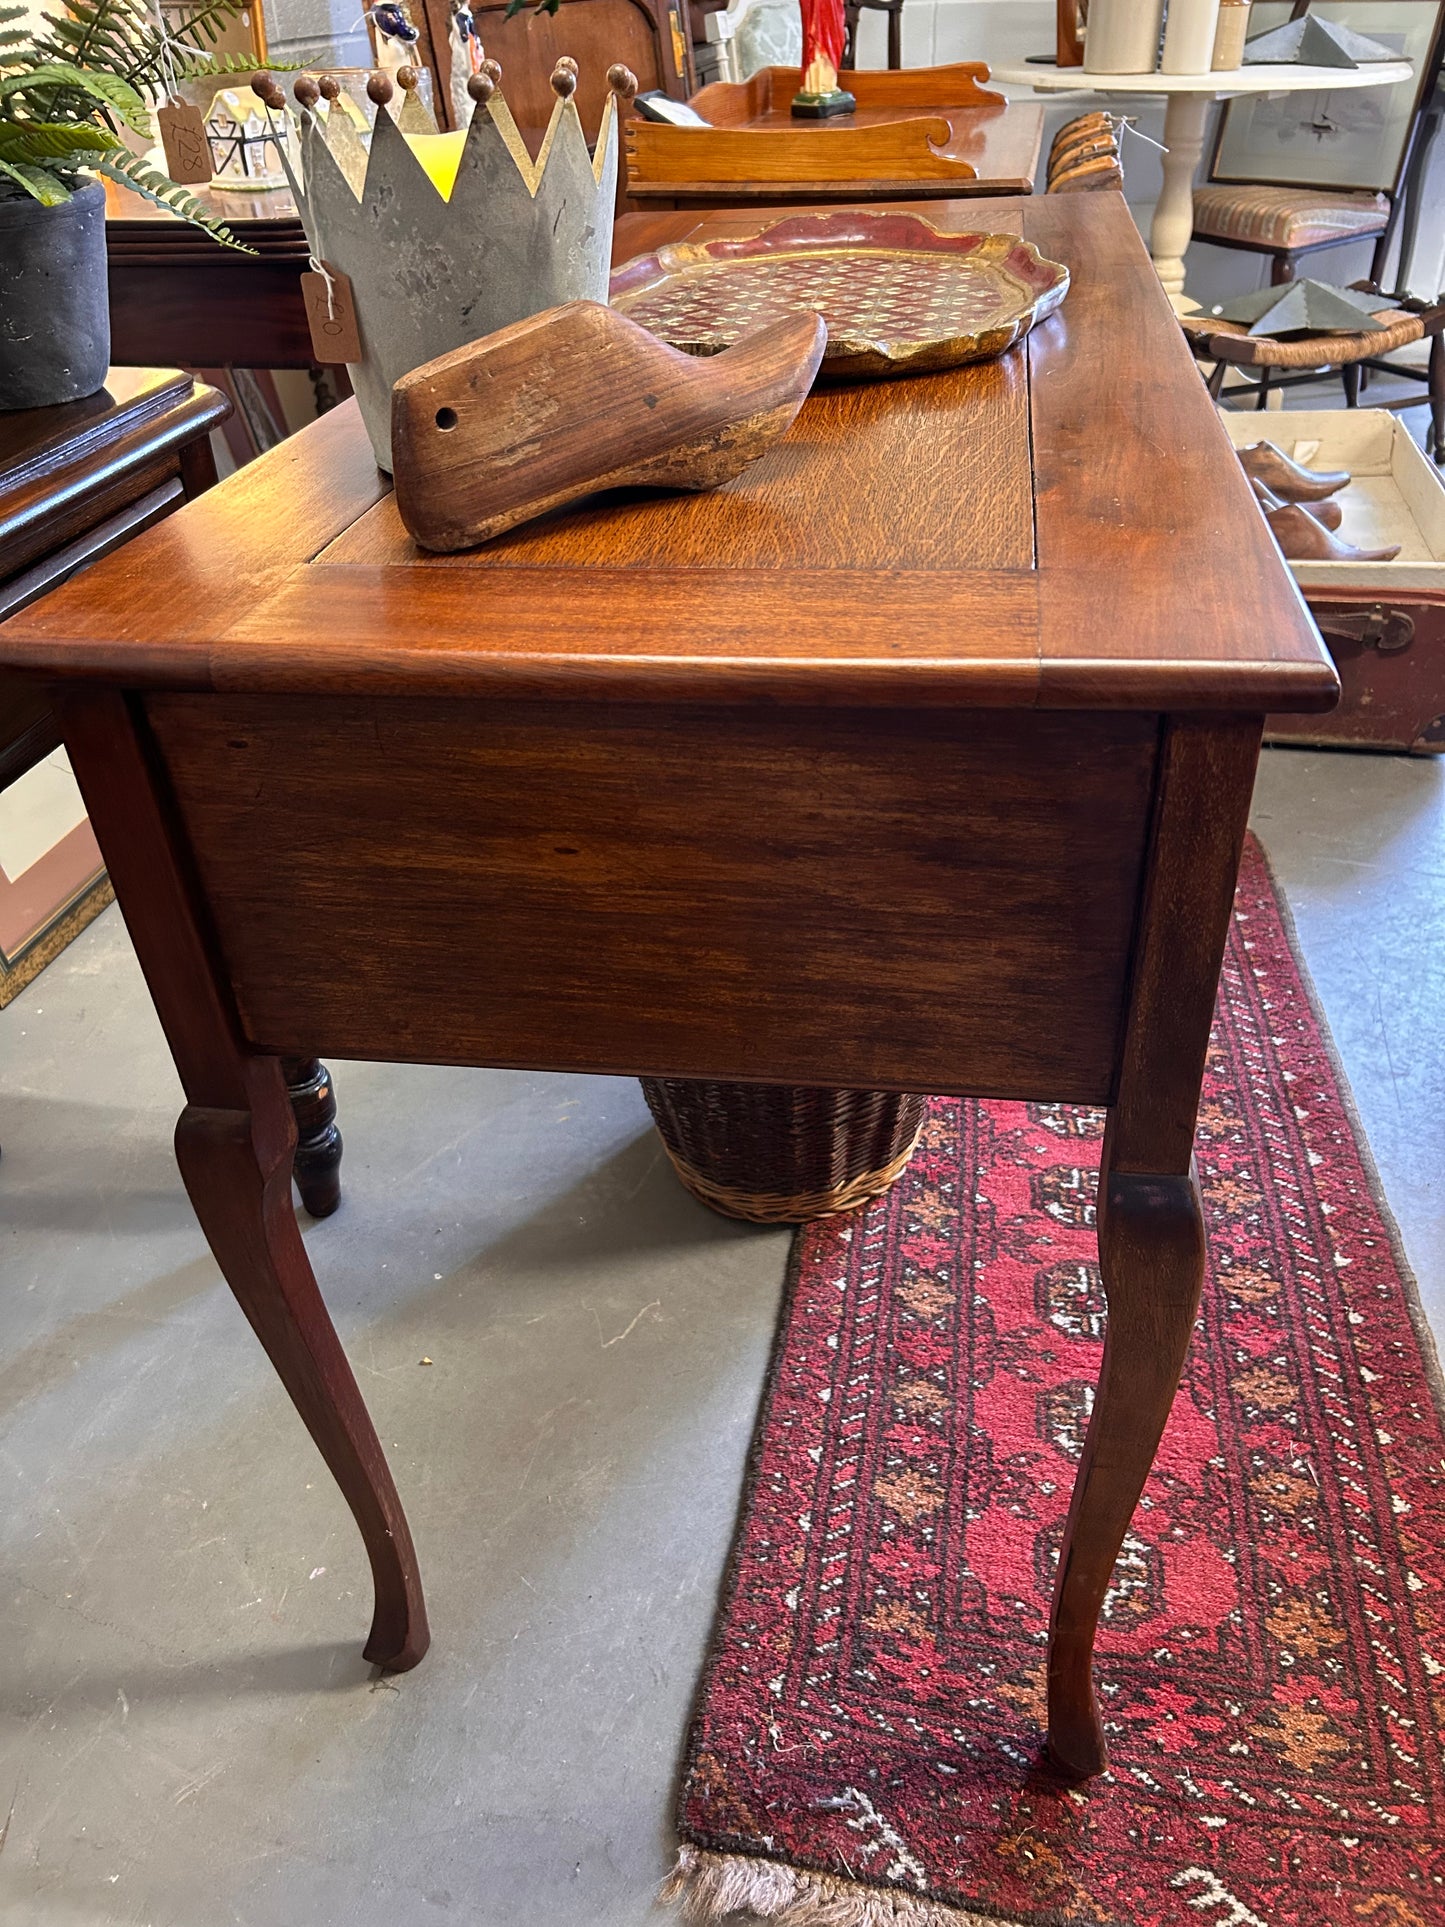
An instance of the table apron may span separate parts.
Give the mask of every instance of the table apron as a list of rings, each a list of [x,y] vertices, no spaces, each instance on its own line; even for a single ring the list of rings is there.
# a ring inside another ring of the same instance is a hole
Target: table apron
[[[141,698],[168,789],[247,1043],[258,1051],[993,1094],[1103,1104],[1114,1088],[1159,753],[1160,717],[1143,713],[756,709],[685,706],[175,694]]]

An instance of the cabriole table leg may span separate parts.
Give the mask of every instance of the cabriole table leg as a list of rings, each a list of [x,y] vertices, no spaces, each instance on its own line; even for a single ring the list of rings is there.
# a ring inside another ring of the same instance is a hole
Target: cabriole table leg
[[[391,1670],[407,1670],[424,1656],[429,1636],[416,1559],[405,1517],[373,1426],[319,1292],[291,1204],[293,1122],[278,1060],[259,1058],[247,1065],[252,1104],[248,1110],[187,1105],[176,1128],[176,1152],[183,1180],[216,1260],[355,1516],[371,1565],[375,1589],[374,1618],[364,1657]]]
[[[1049,1643],[1048,1751],[1069,1777],[1084,1778],[1103,1770],[1108,1758],[1091,1679],[1094,1637],[1116,1558],[1148,1476],[1174,1397],[1194,1326],[1204,1269],[1204,1228],[1193,1151],[1197,1110],[1261,735],[1262,717],[1178,716],[1163,719],[1149,851],[1116,1095],[1105,1134],[1097,1222],[1108,1322],[1099,1385],[1060,1552]]]
[[[1054,1763],[1070,1777],[1083,1778],[1103,1770],[1107,1756],[1091,1678],[1094,1637],[1112,1573],[1171,1409],[1194,1326],[1204,1270],[1204,1230],[1196,1176],[1112,1176],[1107,1138],[1097,1207],[1101,1271],[1108,1308],[1108,1327],[1100,1379],[1061,1549],[1051,1631],[1048,1682],[1049,1750]]]
[[[241,1037],[237,1016],[158,796],[153,749],[140,707],[118,692],[84,690],[67,696],[62,717],[73,766],[188,1099],[175,1134],[181,1174],[213,1254],[357,1520],[373,1575],[376,1607],[364,1655],[389,1670],[406,1670],[423,1658],[430,1638],[417,1562],[404,1513],[382,1449],[314,1278],[290,1196],[297,1129],[278,1057],[253,1054]]]

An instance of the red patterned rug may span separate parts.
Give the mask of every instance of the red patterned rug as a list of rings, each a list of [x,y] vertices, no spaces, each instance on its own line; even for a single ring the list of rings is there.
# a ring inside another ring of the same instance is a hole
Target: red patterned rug
[[[1445,1477],[1445,1436],[1432,1394],[1433,1356],[1261,855],[1251,844],[1240,886],[1199,1128],[1211,1253],[1199,1334],[1099,1632],[1098,1672],[1112,1771],[1082,1788],[1066,1788],[1041,1763],[1043,1669],[1052,1569],[1100,1357],[1103,1315],[1092,1226],[1100,1116],[1062,1107],[935,1100],[913,1165],[885,1200],[801,1233],[726,1600],[707,1667],[680,1810],[683,1853],[668,1892],[704,1920],[739,1910],[801,1927],[954,1927],[973,1920],[1169,1927],[1436,1927],[1445,1920]]]

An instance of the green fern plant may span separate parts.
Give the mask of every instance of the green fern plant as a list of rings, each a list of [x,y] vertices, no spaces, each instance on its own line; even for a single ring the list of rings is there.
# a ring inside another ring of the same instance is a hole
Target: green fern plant
[[[0,4],[0,199],[26,194],[49,207],[68,200],[85,172],[115,179],[232,247],[242,246],[224,225],[211,218],[194,196],[132,152],[122,137],[123,128],[151,139],[151,106],[164,98],[167,64],[183,79],[252,72],[256,62],[241,55],[212,53],[222,22],[241,11],[243,0],[202,0],[169,29],[169,46],[145,0],[68,0],[65,15],[44,14],[40,33],[18,25],[27,15],[23,6]]]

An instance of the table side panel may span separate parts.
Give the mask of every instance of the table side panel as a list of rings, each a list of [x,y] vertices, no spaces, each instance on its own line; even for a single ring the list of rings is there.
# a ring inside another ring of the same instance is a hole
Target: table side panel
[[[310,1050],[360,1057],[998,1093],[1102,1103],[1112,1088],[1158,745],[1158,717],[1137,713],[1066,718],[1015,713],[776,710],[340,699],[321,712],[299,698],[157,694],[144,702],[250,1041],[265,1051]]]

